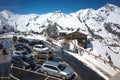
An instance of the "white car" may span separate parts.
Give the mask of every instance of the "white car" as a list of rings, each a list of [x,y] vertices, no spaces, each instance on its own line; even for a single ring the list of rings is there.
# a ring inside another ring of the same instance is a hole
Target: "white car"
[[[29,58],[32,58],[33,60],[33,55],[32,54],[25,51],[21,51],[23,50],[19,51],[13,51],[13,56],[21,56]]]
[[[46,45],[42,45],[38,44],[40,45],[35,45],[33,46],[33,50],[34,50],[38,52],[48,52],[49,51],[48,47],[44,46]]]
[[[34,45],[33,48],[34,51],[37,51],[33,54],[35,58],[45,59],[52,60],[53,59],[53,55],[52,52],[48,49],[49,48],[43,45]]]

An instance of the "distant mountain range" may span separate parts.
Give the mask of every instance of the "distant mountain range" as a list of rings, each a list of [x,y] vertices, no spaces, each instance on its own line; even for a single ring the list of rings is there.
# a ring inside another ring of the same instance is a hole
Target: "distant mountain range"
[[[120,46],[120,7],[110,4],[106,4],[106,5],[96,10],[91,9],[91,8],[80,10],[76,12],[68,14],[65,14],[60,11],[56,11],[52,13],[44,14],[33,14],[23,15],[15,14],[6,10],[0,12],[0,32],[1,34],[6,32],[17,31],[15,30],[24,31],[34,31],[39,33],[43,35],[47,35],[49,36],[51,34],[55,34],[57,35],[59,31],[64,30],[68,31],[72,30],[77,30],[77,28],[80,32],[84,32],[86,33],[92,37],[96,39],[104,41],[107,45],[118,46]]]

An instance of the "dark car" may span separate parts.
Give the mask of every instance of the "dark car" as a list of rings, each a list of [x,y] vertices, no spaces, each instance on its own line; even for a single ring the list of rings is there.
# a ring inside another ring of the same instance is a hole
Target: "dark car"
[[[3,49],[3,44],[0,43],[0,50]]]
[[[36,65],[34,61],[24,56],[25,57],[21,56],[12,56],[12,57],[11,61],[13,65],[19,67],[27,69],[30,68],[34,69],[37,65]]]
[[[32,53],[32,50],[27,46],[23,44],[17,44],[14,46],[16,50],[24,50],[30,53]]]
[[[44,45],[43,41],[39,40],[31,40],[33,41],[29,41],[28,45],[31,46],[33,46],[37,44],[41,44]]]
[[[19,37],[18,42],[23,43],[28,43],[30,41],[26,39],[27,38]]]

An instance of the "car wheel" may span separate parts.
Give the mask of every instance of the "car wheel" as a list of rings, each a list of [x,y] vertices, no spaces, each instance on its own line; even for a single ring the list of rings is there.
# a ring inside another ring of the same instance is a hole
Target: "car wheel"
[[[64,80],[66,80],[66,77],[62,75],[61,78]]]
[[[49,73],[46,71],[42,72],[46,75]]]

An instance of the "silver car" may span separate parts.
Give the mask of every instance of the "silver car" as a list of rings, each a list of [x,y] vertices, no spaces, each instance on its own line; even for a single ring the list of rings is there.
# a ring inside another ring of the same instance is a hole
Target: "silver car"
[[[74,76],[74,71],[68,66],[59,62],[47,61],[46,62],[45,61],[41,67],[41,72],[45,73],[43,74],[48,74],[59,77],[65,80],[66,79],[68,79],[72,78],[73,74]]]
[[[13,56],[21,56],[26,57],[32,59],[33,59],[33,55],[32,54],[22,50],[18,51],[13,51]]]
[[[41,46],[39,43],[38,45],[34,45],[33,48],[34,51],[41,52],[48,52],[49,50],[47,46],[46,48],[46,46],[41,44]]]

